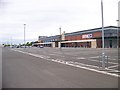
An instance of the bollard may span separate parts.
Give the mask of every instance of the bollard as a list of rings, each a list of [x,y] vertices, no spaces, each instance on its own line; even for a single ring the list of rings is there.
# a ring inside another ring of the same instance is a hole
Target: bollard
[[[107,69],[108,67],[108,56],[105,56],[106,66]]]
[[[99,56],[99,63],[101,63],[101,66],[100,64],[99,68],[102,67],[103,69],[103,62],[104,64],[104,69],[107,68],[108,68],[108,56],[104,56],[103,58],[103,56]],[[104,62],[102,61],[103,59],[104,57]]]
[[[101,63],[100,60],[101,62],[101,56],[99,56],[99,63]],[[99,67],[99,69],[102,65],[103,64],[100,64]]]

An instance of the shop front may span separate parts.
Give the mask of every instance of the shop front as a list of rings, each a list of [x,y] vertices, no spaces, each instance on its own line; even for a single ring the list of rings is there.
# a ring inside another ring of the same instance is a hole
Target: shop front
[[[67,41],[61,42],[61,47],[74,47],[87,48],[96,48],[96,39],[90,39],[88,40],[81,40]]]

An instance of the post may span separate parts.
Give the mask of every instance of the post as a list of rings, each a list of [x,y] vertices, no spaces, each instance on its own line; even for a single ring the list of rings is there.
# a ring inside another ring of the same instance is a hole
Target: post
[[[115,20],[117,21],[118,30],[117,28],[117,48],[119,48],[119,20]]]
[[[12,42],[12,36],[11,39],[11,47],[13,43]]]
[[[60,31],[60,50],[61,48],[61,25],[59,29]]]
[[[26,24],[24,24],[24,49],[26,47],[25,44],[26,43],[25,38],[25,34]]]
[[[101,0],[101,10],[102,22],[102,68],[105,69],[105,58],[104,45],[104,23],[103,10],[103,0]]]

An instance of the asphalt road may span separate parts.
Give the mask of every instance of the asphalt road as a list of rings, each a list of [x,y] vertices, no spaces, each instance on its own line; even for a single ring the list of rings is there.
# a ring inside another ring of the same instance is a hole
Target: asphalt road
[[[117,88],[118,86],[118,77],[115,77],[110,75],[99,73],[92,71],[67,65],[56,62],[53,62],[49,60],[45,60],[45,58],[41,58],[32,56],[28,54],[21,53],[16,51],[14,51],[8,48],[3,48],[2,53],[2,60],[3,78],[3,83],[2,87],[5,88]],[[40,51],[33,48],[29,49],[21,50],[25,52],[25,51],[28,52],[28,51],[35,54],[35,52],[40,55],[44,54],[44,57],[46,54],[46,58],[48,55],[48,58],[56,58],[61,57],[63,59],[67,60],[72,57],[68,57],[72,55],[74,57],[75,54],[76,56],[78,51],[75,50],[74,55],[73,53],[64,53],[64,54],[58,51],[55,51],[58,49],[53,49],[54,54],[52,53],[51,52],[51,49],[39,49],[43,51]],[[68,52],[66,49],[64,52]],[[58,53],[57,55],[55,54]],[[73,49],[72,51],[74,51]],[[50,52],[51,54],[50,56]],[[68,56],[66,55],[68,54]],[[51,55],[52,57],[50,57]],[[73,60],[72,58],[71,60]],[[89,54],[88,55],[89,57]]]
[[[102,53],[102,49],[98,49],[84,48],[64,48],[60,49],[56,48],[57,49],[53,48],[31,48],[21,49],[22,48],[18,49],[18,50],[30,53],[37,54],[50,59],[60,60],[70,62],[75,62],[81,64],[83,66],[91,68],[99,69],[99,67],[102,67],[102,58],[100,57]],[[118,71],[118,65],[119,67],[118,60],[118,49],[112,48],[114,49],[105,49],[105,56],[108,56],[108,60],[106,57],[105,62],[106,60],[105,64],[107,68],[108,66],[109,71],[113,72],[114,73],[119,73],[120,71]]]

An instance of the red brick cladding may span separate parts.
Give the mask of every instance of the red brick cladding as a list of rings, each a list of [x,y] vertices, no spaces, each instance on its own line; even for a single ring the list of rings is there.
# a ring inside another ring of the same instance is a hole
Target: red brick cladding
[[[102,33],[100,32],[97,32],[93,33],[92,37],[93,35],[93,38],[101,37],[102,35]]]
[[[65,36],[65,40],[71,41],[74,40],[81,40],[82,38],[82,36],[81,35],[77,35],[75,36]]]
[[[86,38],[83,39],[82,36],[83,35],[72,35],[70,36],[65,36],[65,40],[72,41],[73,40],[85,40]],[[92,34],[92,38],[102,37],[101,36],[101,32],[95,32],[93,33]],[[90,34],[91,34],[91,33],[87,33]],[[84,35],[86,34],[82,34]],[[88,37],[87,39],[89,39]]]

